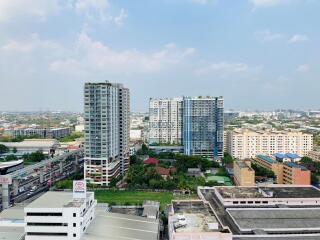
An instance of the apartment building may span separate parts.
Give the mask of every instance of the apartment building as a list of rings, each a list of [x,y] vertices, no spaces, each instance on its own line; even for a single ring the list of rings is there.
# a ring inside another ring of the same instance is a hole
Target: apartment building
[[[37,128],[32,127],[28,128],[25,128],[9,129],[5,131],[5,134],[12,136],[13,138],[22,137],[31,137],[46,138],[50,138],[57,139],[70,135],[71,131],[72,130],[68,127],[58,128]]]
[[[70,240],[79,240],[86,230],[94,218],[94,210],[96,203],[93,192],[87,192],[85,198],[81,199],[73,199],[73,192],[47,192],[24,208],[25,218],[25,240],[45,240],[49,239]]]
[[[307,153],[307,157],[308,157],[315,161],[319,161],[320,163],[320,151],[317,151],[313,150],[315,151],[310,151]]]
[[[311,185],[311,173],[308,169],[293,162],[279,162],[275,159],[271,157],[262,155],[257,155],[256,157],[252,159],[253,162],[258,165],[272,171],[275,174],[276,178],[276,183],[279,184],[283,184],[304,185]]]
[[[223,97],[183,97],[183,137],[184,153],[187,155],[196,155],[210,157],[214,158],[223,156],[223,128],[224,118],[223,114],[224,108],[224,102]]]
[[[234,164],[234,180],[236,185],[239,186],[254,186],[255,184],[255,172],[251,167],[251,162],[250,160],[247,160],[243,161],[235,161]]]
[[[182,98],[164,99],[153,99],[151,98],[149,102],[149,144],[155,144],[153,143],[162,144],[182,144]]]
[[[222,97],[182,97],[184,98],[162,99],[150,99],[149,106],[149,115],[150,119],[149,128],[149,143],[166,144],[182,144],[184,149],[184,154],[189,155],[196,155],[214,158],[215,157],[221,157],[223,154],[223,145],[224,139],[223,128],[224,118],[223,114],[224,108],[224,101]]]
[[[296,154],[300,156],[305,156],[308,152],[312,150],[313,146],[313,135],[304,133],[297,131],[272,131],[274,130],[255,131],[247,129],[236,129],[228,131],[226,139],[227,143],[227,150],[234,158],[241,159],[252,158],[259,154],[266,155],[272,155],[278,153],[292,153]]]
[[[130,102],[129,89],[125,88],[122,84],[117,84],[106,82],[99,83],[86,83],[84,89],[84,93],[85,133],[85,179],[91,183],[103,186],[107,186],[113,178],[124,175],[129,166],[129,144],[130,122]]]

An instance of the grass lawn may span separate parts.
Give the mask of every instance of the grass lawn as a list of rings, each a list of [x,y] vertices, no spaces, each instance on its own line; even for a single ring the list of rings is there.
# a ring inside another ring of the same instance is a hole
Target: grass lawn
[[[171,203],[171,201],[173,198],[173,194],[169,192],[138,192],[134,191],[104,190],[95,190],[95,197],[99,203],[112,203],[118,205],[142,205],[144,200],[150,200],[159,201],[161,205],[161,209],[164,209],[166,205]]]

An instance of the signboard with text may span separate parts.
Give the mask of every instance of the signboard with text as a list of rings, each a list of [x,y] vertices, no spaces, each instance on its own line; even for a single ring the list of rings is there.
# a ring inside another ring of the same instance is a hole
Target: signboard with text
[[[0,182],[1,186],[3,184],[8,184],[8,185],[12,184],[12,179],[11,175],[0,175]]]
[[[82,199],[86,198],[86,181],[82,180],[76,180],[78,181],[73,181],[73,198],[76,199]]]

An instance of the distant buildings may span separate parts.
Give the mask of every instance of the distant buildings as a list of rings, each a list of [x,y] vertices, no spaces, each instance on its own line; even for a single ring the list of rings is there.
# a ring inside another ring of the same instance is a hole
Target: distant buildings
[[[268,155],[272,155],[278,153],[294,153],[304,157],[308,152],[312,150],[313,146],[313,135],[304,133],[297,131],[276,131],[266,130],[256,131],[245,129],[235,129],[227,132],[226,141],[227,146],[227,150],[234,158],[243,159],[255,157],[258,154]]]
[[[56,152],[60,146],[60,142],[54,139],[27,139],[21,142],[0,142],[0,144],[4,145],[10,149],[11,150],[16,149],[18,153],[30,153],[34,152],[39,151],[45,154],[52,154]]]
[[[308,157],[315,161],[316,161],[320,162],[320,151],[309,151],[307,154]]]
[[[255,186],[255,172],[251,167],[251,162],[250,160],[246,160],[244,161],[235,161],[234,164],[234,180],[236,185],[239,186]]]
[[[70,135],[71,131],[72,130],[68,127],[60,128],[34,128],[28,127],[30,128],[24,128],[10,129],[5,131],[5,134],[12,136],[13,138],[22,137],[31,137],[35,136],[39,138],[52,138],[57,139]]]
[[[256,157],[252,159],[253,163],[254,163],[273,172],[275,174],[276,178],[276,183],[281,184],[306,185],[310,185],[311,183],[311,173],[308,169],[293,162],[280,162],[275,159],[268,156],[261,155],[257,155]]]
[[[85,133],[85,179],[91,183],[103,186],[107,186],[113,178],[124,175],[129,166],[129,150],[130,102],[129,89],[120,84],[106,82],[100,83],[86,83],[84,89],[84,93]]]
[[[224,101],[222,97],[182,97],[184,98],[164,99],[150,99],[149,108],[150,119],[149,128],[149,143],[151,144],[167,145],[182,144],[186,155],[195,155],[211,157],[221,157],[223,154],[223,117]]]

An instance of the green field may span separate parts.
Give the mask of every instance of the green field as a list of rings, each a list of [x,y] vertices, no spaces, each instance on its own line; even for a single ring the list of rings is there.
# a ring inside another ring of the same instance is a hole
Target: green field
[[[98,203],[106,203],[120,205],[142,205],[142,204],[144,200],[148,200],[159,201],[161,205],[161,209],[164,209],[167,204],[170,204],[173,198],[173,194],[169,192],[147,192],[127,191],[99,190],[95,190],[95,198],[97,199]]]

